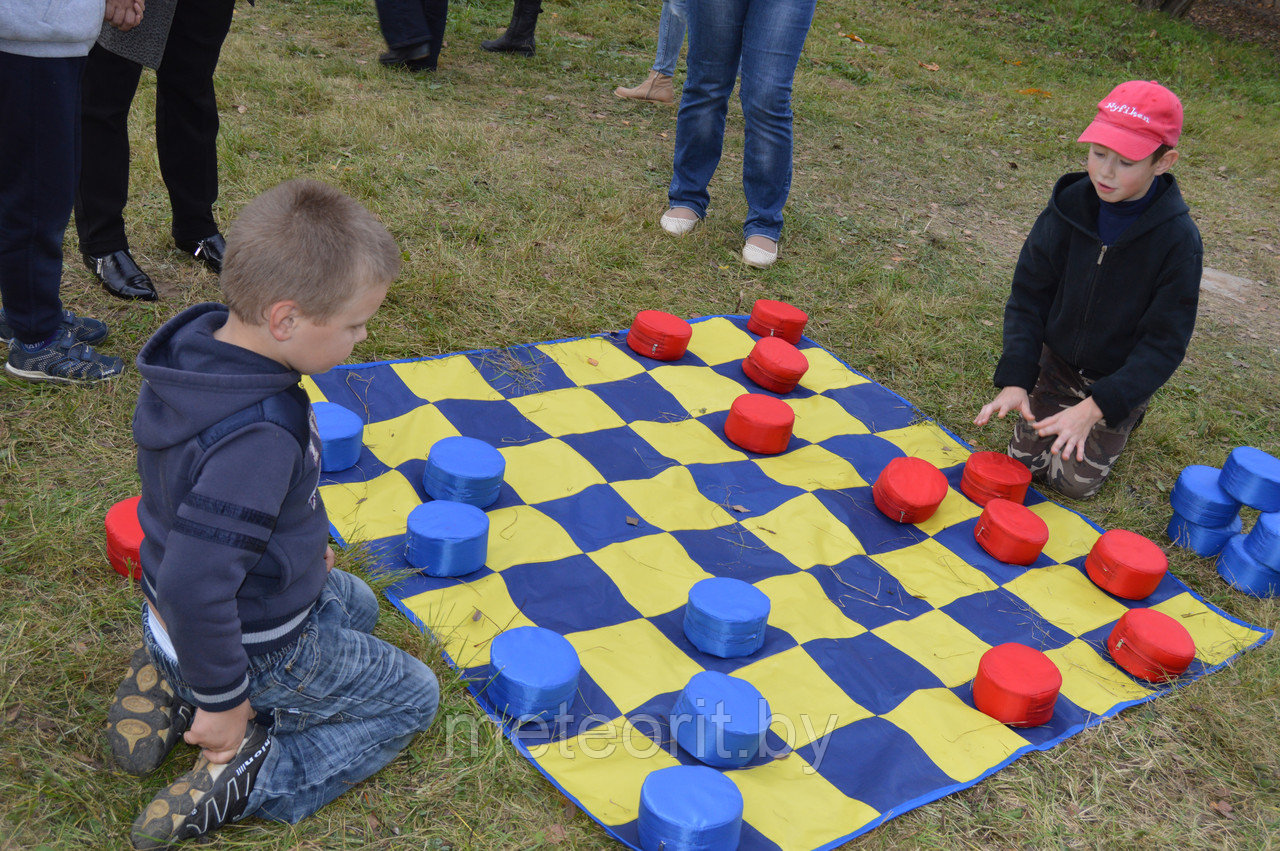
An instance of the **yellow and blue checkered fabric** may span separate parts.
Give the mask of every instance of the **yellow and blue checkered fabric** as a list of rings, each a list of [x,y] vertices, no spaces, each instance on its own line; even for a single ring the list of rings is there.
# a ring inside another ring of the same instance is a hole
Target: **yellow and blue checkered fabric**
[[[798,389],[781,397],[796,410],[794,434],[785,454],[767,457],[740,450],[722,436],[729,406],[743,392],[763,392],[742,374],[741,362],[755,342],[742,316],[697,320],[687,355],[674,363],[655,362],[630,352],[621,333],[430,359],[341,367],[306,382],[312,399],[341,403],[365,419],[364,446],[356,467],[323,478],[322,495],[338,540],[367,545],[383,570],[410,570],[403,554],[407,515],[426,498],[421,477],[433,442],[458,433],[488,441],[506,458],[501,498],[491,507],[488,561],[480,571],[458,579],[409,575],[386,592],[399,609],[435,636],[491,714],[482,687],[491,639],[506,629],[536,624],[566,636],[584,666],[570,715],[554,725],[507,729],[508,738],[553,782],[620,841],[636,847],[640,784],[650,771],[694,760],[673,745],[667,715],[690,676],[711,669],[745,679],[762,692],[774,712],[763,754],[744,767],[726,772],[745,798],[742,849],[830,848],[900,813],[970,785],[1031,750],[1043,749],[1165,689],[1134,679],[1112,664],[1104,644],[1115,621],[1133,605],[1154,607],[1186,625],[1197,645],[1196,661],[1181,682],[1200,676],[1271,636],[1206,604],[1170,574],[1145,602],[1122,601],[1097,589],[1084,573],[1084,558],[1101,529],[1033,491],[1026,502],[1049,526],[1051,539],[1030,568],[996,562],[975,543],[972,531],[981,509],[958,490],[969,449],[897,395],[861,375],[806,337],[800,345],[811,364]],[[974,709],[970,685],[983,651],[1011,640],[1041,649],[1060,667],[1064,682],[1051,724],[1011,730]],[[752,582],[772,600],[765,645],[749,658],[722,659],[700,653],[682,634],[683,609],[690,586],[712,575]],[[889,460],[905,454],[924,458],[943,470],[952,486],[935,516],[917,527],[889,522],[874,506],[870,487]]]

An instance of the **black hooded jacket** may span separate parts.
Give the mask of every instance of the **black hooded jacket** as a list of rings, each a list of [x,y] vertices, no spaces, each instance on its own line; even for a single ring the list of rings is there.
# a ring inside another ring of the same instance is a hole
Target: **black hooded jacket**
[[[142,490],[139,517],[145,536],[141,551],[144,593],[164,619],[183,675],[203,709],[217,711],[233,708],[247,698],[247,658],[282,648],[297,637],[327,577],[324,555],[330,529],[319,495],[319,442],[299,374],[268,358],[212,337],[226,321],[227,309],[217,303],[191,307],[165,324],[144,346],[136,361],[143,381],[133,422]]]
[[[1093,382],[1090,392],[1109,425],[1116,425],[1167,381],[1183,359],[1194,327],[1202,268],[1202,243],[1172,174],[1159,175],[1160,192],[1144,213],[1111,245],[1103,245],[1097,233],[1099,201],[1087,174],[1079,171],[1060,178],[1021,250],[1004,316],[1004,347],[993,378],[996,387],[1019,386],[1031,391],[1037,381],[1042,343]]]

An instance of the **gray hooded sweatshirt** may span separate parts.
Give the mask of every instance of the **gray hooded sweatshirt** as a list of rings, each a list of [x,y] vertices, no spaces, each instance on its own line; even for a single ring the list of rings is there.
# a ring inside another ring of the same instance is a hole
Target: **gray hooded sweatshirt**
[[[105,0],[0,0],[0,52],[40,58],[62,58],[84,56],[89,52],[103,25]]]

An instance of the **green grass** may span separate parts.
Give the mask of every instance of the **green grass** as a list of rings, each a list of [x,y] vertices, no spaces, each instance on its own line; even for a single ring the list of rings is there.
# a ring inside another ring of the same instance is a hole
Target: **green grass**
[[[399,359],[625,328],[637,309],[657,307],[688,316],[747,310],[756,297],[788,298],[811,312],[810,335],[977,446],[1002,447],[1008,426],[972,427],[1000,347],[999,320],[1016,252],[1056,177],[1083,161],[1076,137],[1112,85],[1128,77],[1158,78],[1183,96],[1188,117],[1177,174],[1205,238],[1207,264],[1264,283],[1248,303],[1203,311],[1187,362],[1165,388],[1103,493],[1080,508],[1093,519],[1163,540],[1170,486],[1187,463],[1221,464],[1230,448],[1246,443],[1280,453],[1279,253],[1280,61],[1116,0],[832,0],[820,4],[796,80],[796,167],[780,264],[762,273],[741,266],[741,114],[735,103],[706,226],[679,242],[658,230],[674,141],[674,109],[619,102],[611,88],[643,77],[652,55],[659,4],[611,0],[547,4],[533,60],[482,53],[477,42],[502,30],[511,8],[499,0],[453,4],[441,71],[430,78],[389,73],[375,63],[382,46],[370,2],[277,0],[240,6],[217,76],[222,117],[220,221],[228,225],[248,198],[288,177],[317,176],[358,197],[383,217],[408,259],[356,360]],[[101,521],[109,505],[138,491],[129,425],[139,377],[133,372],[107,389],[50,388],[0,380],[0,848],[122,848],[132,817],[190,757],[182,752],[145,782],[107,771],[101,735],[108,702],[136,640],[137,591],[107,567]],[[974,787],[887,823],[859,842],[860,847],[1266,847],[1280,845],[1280,656],[1272,643],[1214,675],[1015,764]],[[431,661],[445,688],[440,723],[386,770],[295,828],[252,821],[218,835],[218,848],[610,848],[603,831],[566,801],[494,731],[428,640],[388,606],[378,634]],[[152,145],[153,75],[145,74],[131,122],[135,152],[128,226],[135,253],[166,295],[156,304],[125,304],[105,297],[78,263],[68,264],[63,294],[72,309],[109,320],[114,331],[105,351],[130,358],[161,322],[191,303],[218,298],[217,280],[179,256],[168,239],[168,204]],[[1173,549],[1172,569],[1205,597],[1240,618],[1275,629],[1280,607],[1227,590],[1208,561]],[[344,552],[340,564],[361,570],[360,554]]]

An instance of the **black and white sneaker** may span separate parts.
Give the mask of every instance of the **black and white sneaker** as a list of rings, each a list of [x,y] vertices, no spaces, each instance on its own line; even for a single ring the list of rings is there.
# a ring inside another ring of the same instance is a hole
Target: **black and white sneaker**
[[[162,790],[134,821],[130,834],[134,849],[167,849],[174,843],[206,835],[234,820],[243,813],[255,781],[273,742],[265,728],[251,721],[238,751],[230,762],[220,765],[212,764],[202,756],[198,758],[193,769]]]
[[[78,317],[70,311],[64,309],[62,314],[61,329],[71,330],[76,343],[92,344],[102,341],[108,336],[108,327],[103,321],[86,317]],[[13,341],[15,334],[4,313],[0,310],[0,344],[9,344]]]
[[[31,351],[16,341],[10,344],[8,357],[5,366],[6,371],[13,376],[36,382],[49,381],[64,383],[93,383],[114,378],[123,372],[124,362],[119,358],[100,354],[88,345],[77,341],[71,329],[63,328],[52,342],[40,349]]]

